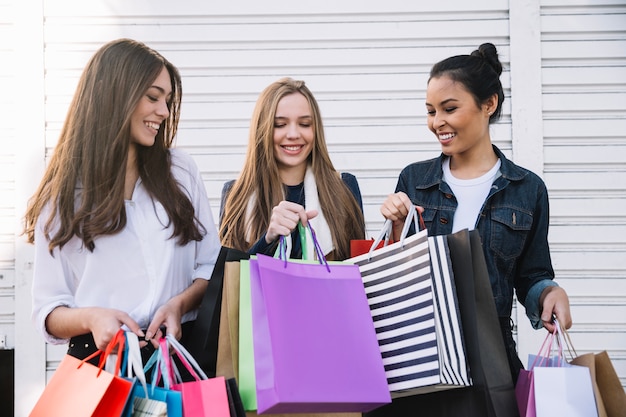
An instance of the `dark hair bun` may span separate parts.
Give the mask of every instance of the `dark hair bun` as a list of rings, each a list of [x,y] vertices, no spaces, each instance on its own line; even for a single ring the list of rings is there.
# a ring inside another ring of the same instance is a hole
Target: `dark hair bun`
[[[499,59],[496,47],[491,43],[485,43],[480,45],[478,49],[472,52],[471,55],[480,57],[486,61],[494,70],[499,77],[502,72],[502,65]]]

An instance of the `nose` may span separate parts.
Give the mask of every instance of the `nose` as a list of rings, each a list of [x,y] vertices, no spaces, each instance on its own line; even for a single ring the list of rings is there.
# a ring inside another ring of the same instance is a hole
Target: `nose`
[[[432,122],[432,124],[433,128],[437,129],[442,127],[445,123],[445,118],[438,112],[436,112],[433,117]]]
[[[163,100],[164,101],[159,101],[159,106],[158,104],[156,112],[161,118],[162,116],[165,120],[169,115],[170,113],[167,101]]]
[[[300,135],[299,128],[298,130],[298,125],[295,123],[289,123],[287,126],[287,138],[292,138],[294,139],[299,137]]]

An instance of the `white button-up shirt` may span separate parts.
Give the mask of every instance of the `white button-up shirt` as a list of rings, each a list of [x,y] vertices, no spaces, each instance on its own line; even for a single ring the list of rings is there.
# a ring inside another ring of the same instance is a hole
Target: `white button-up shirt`
[[[188,288],[196,278],[209,279],[221,246],[204,186],[196,164],[190,156],[177,149],[172,149],[172,170],[174,177],[192,202],[197,217],[207,232],[201,241],[192,241],[183,246],[179,245],[176,237],[172,238],[173,226],[165,227],[169,221],[163,206],[158,202],[153,201],[140,180],[136,184],[132,198],[125,203],[127,223],[123,230],[113,235],[99,236],[94,240],[95,248],[92,253],[82,245],[82,241],[75,236],[60,250],[56,246],[51,257],[43,230],[49,211],[42,212],[35,233],[35,257],[33,287],[33,319],[47,341],[54,344],[66,343],[67,340],[55,338],[46,331],[45,320],[52,310],[59,306],[78,307],[89,307],[96,306],[116,309],[126,312],[143,328],[147,327],[158,308],[171,298]],[[192,311],[182,316],[182,323],[195,319],[198,311]]]

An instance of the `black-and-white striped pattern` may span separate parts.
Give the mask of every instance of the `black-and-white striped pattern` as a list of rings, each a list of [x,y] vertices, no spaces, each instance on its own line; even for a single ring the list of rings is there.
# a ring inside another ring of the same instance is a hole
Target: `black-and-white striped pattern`
[[[142,397],[135,397],[133,410],[132,417],[167,417],[167,405],[164,401],[159,401]]]
[[[443,388],[469,385],[455,295],[453,280],[450,275],[449,260],[439,241],[430,243],[425,230],[403,240],[403,244],[399,242],[348,260],[359,265],[377,334],[390,391],[394,397],[417,394]],[[434,257],[433,269],[431,274],[431,257]]]
[[[428,237],[429,244],[431,267],[431,272],[434,294],[438,344],[445,348],[440,350],[440,356],[442,383],[454,386],[471,386],[471,378],[469,374],[469,367],[465,352],[465,347],[456,292],[455,284],[447,242],[444,236]]]

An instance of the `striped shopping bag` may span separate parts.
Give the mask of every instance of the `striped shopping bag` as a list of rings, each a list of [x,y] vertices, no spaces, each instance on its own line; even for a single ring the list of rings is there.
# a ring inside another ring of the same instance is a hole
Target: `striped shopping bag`
[[[397,242],[348,260],[359,265],[377,335],[390,392],[394,398],[471,385],[464,345],[453,275],[446,240],[439,237],[428,237],[426,229],[406,238],[407,226],[402,238]],[[391,223],[387,221],[380,236],[384,236]],[[409,222],[418,216],[409,215]]]

